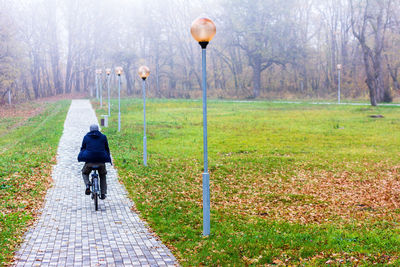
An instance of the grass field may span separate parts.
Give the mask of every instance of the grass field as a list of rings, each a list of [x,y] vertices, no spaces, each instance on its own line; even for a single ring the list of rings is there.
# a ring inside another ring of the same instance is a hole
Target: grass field
[[[117,132],[117,110],[113,107],[110,127],[102,130],[108,136],[115,163],[120,176],[136,204],[136,208],[165,243],[171,247],[182,265],[197,265],[292,264],[319,265],[327,263],[338,265],[400,264],[400,138],[400,107],[384,107],[290,104],[259,102],[244,103],[208,101],[209,159],[211,202],[211,235],[207,238],[202,237],[202,110],[200,101],[160,100],[148,100],[147,111],[148,167],[143,167],[142,152],[143,124],[142,101],[135,99],[122,101],[122,132]],[[107,113],[104,108],[96,110],[98,115]],[[383,115],[383,118],[371,118],[370,115]]]
[[[55,103],[36,103],[24,104],[11,108],[2,107],[0,119],[0,232],[0,266],[7,265],[12,258],[14,250],[27,226],[32,222],[43,202],[44,196],[51,182],[51,168],[55,161],[57,146],[63,130],[63,124],[66,116],[70,101],[60,101]]]

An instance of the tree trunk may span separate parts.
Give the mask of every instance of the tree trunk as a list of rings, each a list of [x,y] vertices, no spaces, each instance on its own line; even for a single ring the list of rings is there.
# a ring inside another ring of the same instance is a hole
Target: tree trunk
[[[67,46],[68,44],[67,51],[67,58],[65,74],[65,80],[64,85],[65,89],[65,93],[70,93],[72,88],[72,76],[73,62],[74,44],[73,46],[74,41],[73,37],[74,35],[75,21],[73,6],[73,2],[71,0],[68,4],[68,8],[66,16],[67,16],[67,22],[66,20],[67,26],[68,41]]]
[[[159,59],[157,55],[156,64],[155,78],[156,80],[156,93],[157,97],[161,98],[160,82],[159,65]]]
[[[383,40],[384,30],[383,14],[384,10],[382,6],[379,11],[379,14],[376,19],[376,27],[374,39],[375,39],[374,52],[374,56],[372,57],[374,70],[375,70],[375,78],[376,88],[377,102],[382,102],[384,99],[385,91],[383,74],[382,61],[382,54],[384,43],[383,45],[384,38]]]
[[[89,76],[89,72],[86,68],[83,73],[83,91],[87,91],[89,88],[88,78]]]
[[[259,57],[253,57],[252,64],[251,64],[253,71],[253,98],[255,98],[259,97],[260,93],[261,85],[261,61]]]
[[[371,69],[369,58],[369,48],[364,44],[362,44],[363,56],[364,63],[366,75],[367,75],[366,83],[369,89],[370,101],[372,106],[377,106],[377,99],[376,92],[375,81],[373,73]]]
[[[358,6],[361,15],[358,20],[359,20],[357,25],[352,14],[352,28],[353,34],[358,40],[362,49],[365,72],[367,77],[366,82],[369,89],[371,105],[376,106],[378,102],[385,100],[385,89],[382,62],[382,54],[384,47],[384,38],[387,25],[386,24],[389,19],[390,1],[386,2],[379,0],[373,1],[366,1],[364,6]],[[373,33],[374,42],[373,49],[368,46],[367,37]],[[354,9],[353,0],[349,1],[352,13],[353,15],[355,13]],[[370,26],[372,33],[368,32]]]
[[[155,52],[155,75],[156,91],[156,95],[157,97],[161,97],[160,82],[160,75],[159,71],[160,67],[159,68],[160,62],[160,52],[159,45],[157,42]]]
[[[33,63],[31,71],[31,77],[32,85],[34,93],[34,98],[37,99],[40,97],[40,77],[39,68],[38,57],[35,53],[33,56]]]
[[[213,55],[211,56],[212,62],[213,71],[214,87],[216,89],[221,89],[221,86],[219,84],[218,75],[216,59],[216,55]],[[214,51],[212,51],[213,53],[214,54]]]
[[[384,101],[385,91],[384,79],[383,75],[383,71],[381,61],[381,55],[377,54],[375,60],[374,59],[375,80],[376,90],[377,102],[379,103]]]
[[[129,70],[130,70],[130,65],[127,65],[126,68],[125,76],[127,84],[127,93],[128,95],[132,95],[133,93],[132,83],[132,79],[131,74]]]
[[[51,84],[49,71],[47,70],[46,66],[43,66],[42,69],[42,75],[43,79],[45,79],[46,85],[45,83],[45,88],[46,90],[42,93],[44,93],[46,97],[54,95],[53,94],[53,92]]]
[[[23,79],[22,82],[22,88],[23,88],[27,99],[30,100],[31,100],[31,96],[29,88],[28,82],[25,75],[24,75],[22,79]]]
[[[61,76],[59,63],[60,59],[58,46],[57,29],[57,1],[48,0],[48,4],[49,10],[48,16],[49,32],[50,57],[51,65],[53,80],[53,84],[55,88],[55,94],[63,94],[63,89],[61,83],[60,76]]]
[[[70,49],[71,49],[71,46],[69,45],[67,61],[66,69],[65,82],[65,92],[67,93],[71,92],[71,82],[72,74],[71,76],[72,70],[72,57]]]
[[[63,89],[61,85],[60,75],[59,62],[59,58],[58,47],[55,43],[52,53],[51,58],[52,71],[53,77],[53,81],[56,92],[56,94],[61,94],[63,93]]]
[[[386,60],[387,64],[387,67],[391,78],[393,82],[393,86],[395,90],[399,90],[400,89],[400,85],[397,78],[398,76],[398,65],[397,65],[394,67],[391,66],[390,61],[387,55],[385,55]]]
[[[75,78],[75,90],[76,92],[80,92],[81,90],[81,81],[80,76],[81,78],[80,72],[76,72],[75,75],[76,73]]]

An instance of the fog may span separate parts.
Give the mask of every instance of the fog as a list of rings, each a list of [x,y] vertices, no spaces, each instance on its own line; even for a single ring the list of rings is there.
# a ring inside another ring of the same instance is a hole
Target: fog
[[[398,82],[400,33],[398,12],[400,0],[202,0],[150,0],[146,1],[132,0],[111,1],[95,0],[0,0],[0,102],[4,104],[8,92],[18,101],[63,94],[77,93],[89,96],[94,92],[96,69],[123,67],[123,96],[140,97],[140,89],[137,68],[143,64],[150,67],[149,92],[151,97],[166,98],[199,98],[201,94],[201,48],[190,34],[190,26],[193,20],[201,16],[212,18],[217,27],[217,33],[207,49],[207,62],[209,96],[213,98],[244,99],[253,98],[273,99],[336,98],[338,83],[338,63],[342,66],[341,80],[344,98],[370,98],[372,104],[391,100],[398,95],[399,86]],[[112,75],[113,94],[115,94],[115,75]],[[105,83],[104,73],[101,81]]]

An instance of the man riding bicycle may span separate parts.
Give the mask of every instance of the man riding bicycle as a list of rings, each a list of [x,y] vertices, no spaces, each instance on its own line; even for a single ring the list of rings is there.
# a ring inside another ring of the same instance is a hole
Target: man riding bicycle
[[[98,168],[100,179],[100,186],[101,192],[100,199],[104,200],[106,198],[107,190],[106,176],[107,172],[105,164],[107,162],[111,163],[110,151],[109,149],[107,137],[99,131],[98,125],[94,124],[90,126],[90,132],[87,133],[83,139],[81,149],[78,158],[78,162],[86,162],[82,169],[82,176],[86,187],[85,192],[86,195],[90,195],[90,188],[89,175],[92,170],[92,167],[96,166],[100,167]]]

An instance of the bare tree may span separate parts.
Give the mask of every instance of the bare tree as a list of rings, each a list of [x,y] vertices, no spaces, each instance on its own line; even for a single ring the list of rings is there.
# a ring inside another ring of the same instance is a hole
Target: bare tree
[[[383,56],[385,35],[390,17],[391,0],[349,0],[350,2],[352,18],[351,19],[352,30],[353,34],[359,42],[362,49],[367,84],[369,89],[371,105],[376,106],[378,103],[383,101],[387,92],[387,87],[385,89],[383,67]],[[371,34],[372,36],[372,40],[368,39]],[[373,43],[372,48],[369,42]]]

